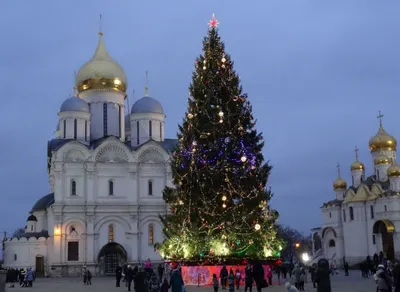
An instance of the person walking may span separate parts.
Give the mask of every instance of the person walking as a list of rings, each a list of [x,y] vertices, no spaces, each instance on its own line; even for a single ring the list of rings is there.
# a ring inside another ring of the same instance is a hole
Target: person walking
[[[134,271],[130,265],[128,265],[126,270],[125,273],[125,277],[126,285],[128,289],[128,291],[131,291],[131,285],[134,278]]]
[[[149,291],[148,280],[147,274],[144,270],[143,267],[139,267],[137,274],[135,275],[134,282],[134,288],[136,292],[145,292]]]
[[[89,269],[87,269],[87,285],[92,285],[91,278],[92,280],[92,275]]]
[[[220,278],[222,290],[226,290],[227,283],[228,277],[228,271],[225,264],[224,266],[223,264],[223,267],[220,272]]]
[[[258,263],[254,265],[253,270],[253,277],[256,284],[257,290],[257,292],[261,292],[261,289],[266,287],[268,286],[264,278],[264,270],[263,266],[259,263]]]
[[[116,276],[116,287],[120,287],[120,283],[122,276],[122,270],[121,266],[118,265],[116,268],[115,274]]]
[[[182,292],[184,287],[184,283],[180,272],[176,264],[175,264],[171,273],[170,282],[171,292]],[[146,291],[148,290],[143,290]],[[138,290],[137,292],[139,292]]]
[[[240,270],[238,269],[236,269],[235,275],[235,279],[236,289],[238,290],[240,286],[241,276]]]
[[[28,283],[28,287],[32,287],[33,285],[33,273],[32,268],[28,268],[26,275],[26,280]]]
[[[213,274],[213,286],[214,292],[218,292],[219,286],[218,280],[216,274]]]
[[[158,271],[159,281],[160,282],[162,281],[164,272],[164,268],[163,264],[160,263],[158,267]]]
[[[331,292],[330,275],[331,274],[329,266],[329,262],[325,259],[320,259],[318,262],[316,273],[317,291],[318,292]]]
[[[252,265],[248,264],[245,270],[245,288],[244,292],[247,292],[248,287],[249,289],[249,291],[252,292],[253,280],[253,276],[251,266]]]
[[[267,275],[266,275],[268,279],[268,283],[270,287],[272,284],[272,278],[273,276],[271,268],[268,268]]]

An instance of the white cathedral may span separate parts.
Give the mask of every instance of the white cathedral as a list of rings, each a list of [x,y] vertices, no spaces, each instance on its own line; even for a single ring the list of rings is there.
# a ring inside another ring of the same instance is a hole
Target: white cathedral
[[[167,213],[167,207],[162,197],[162,191],[166,185],[172,186],[172,178],[170,166],[170,153],[177,143],[177,139],[166,139],[164,135],[165,115],[160,103],[148,95],[147,84],[145,96],[134,103],[129,115],[125,116],[125,106],[127,83],[127,78],[121,66],[111,58],[105,47],[102,33],[100,33],[98,45],[92,58],[77,71],[75,82],[76,95],[65,100],[60,107],[59,122],[55,134],[56,138],[48,142],[48,173],[51,192],[40,199],[34,204],[26,223],[25,233],[17,238],[6,238],[3,243],[4,267],[24,268],[32,267],[38,275],[55,276],[78,275],[84,264],[95,275],[113,274],[117,264],[145,261],[149,258],[154,262],[161,261],[160,255],[154,248],[154,243],[163,241],[162,225],[159,216]]]
[[[321,206],[323,223],[321,227],[312,229],[313,235],[314,262],[323,257],[340,267],[346,262],[351,266],[364,261],[369,254],[372,260],[372,255],[382,252],[388,260],[400,259],[400,167],[396,160],[396,151],[397,143],[396,139],[384,130],[381,121],[378,133],[369,140],[369,147],[374,166],[373,173],[366,178],[364,165],[358,158],[358,151],[356,147],[356,158],[350,167],[352,182],[348,188],[346,181],[341,178],[338,164],[338,177],[333,184],[333,188],[337,197]],[[377,116],[381,119],[382,115]]]

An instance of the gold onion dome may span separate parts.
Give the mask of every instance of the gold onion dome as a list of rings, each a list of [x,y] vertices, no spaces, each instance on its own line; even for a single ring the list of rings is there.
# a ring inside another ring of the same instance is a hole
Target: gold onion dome
[[[102,33],[99,33],[99,41],[95,52],[92,58],[80,68],[75,78],[75,85],[79,92],[90,90],[108,90],[124,92],[125,94],[127,87],[127,79],[124,71],[120,65],[110,56],[105,46]]]
[[[376,135],[369,140],[369,147],[371,152],[375,151],[384,150],[396,150],[397,144],[397,142],[395,138],[387,133],[383,128],[381,123],[378,131]]]
[[[338,163],[337,167],[338,171],[338,178],[334,181],[333,186],[334,190],[339,189],[346,189],[347,187],[347,182],[341,178],[340,173],[340,166]]]
[[[358,152],[359,150],[356,145],[354,152],[355,150],[356,156],[356,160],[352,163],[350,167],[351,169],[351,171],[360,170],[364,171],[365,169],[365,165],[361,162],[359,161],[358,156]]]
[[[378,156],[374,158],[374,163],[375,165],[384,164],[390,164],[391,162],[389,158],[387,156],[383,155],[378,155]]]
[[[355,170],[365,170],[365,165],[357,159],[357,160],[352,163],[351,165],[351,169],[352,171]]]
[[[394,165],[392,165],[388,168],[387,173],[389,177],[400,177],[400,164],[399,166],[395,160],[393,164]]]

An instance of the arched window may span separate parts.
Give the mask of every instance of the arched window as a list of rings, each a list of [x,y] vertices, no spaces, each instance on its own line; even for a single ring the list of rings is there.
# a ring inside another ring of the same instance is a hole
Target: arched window
[[[32,228],[30,228],[32,232],[33,230],[33,225],[29,226]]]
[[[137,121],[136,124],[136,130],[137,134],[136,132],[137,136],[137,145],[139,145],[140,141],[139,134],[140,130],[139,132],[139,121]]]
[[[74,119],[74,139],[77,139],[77,119]]]
[[[370,213],[371,219],[374,219],[374,209],[372,205],[370,207]]]
[[[374,234],[372,236],[372,242],[375,246],[376,242],[376,238]]]
[[[108,123],[107,119],[108,119],[107,103],[104,103],[103,106],[103,132],[104,136],[107,136],[108,134],[108,126],[107,121]]]
[[[149,224],[148,229],[148,235],[149,237],[148,236],[149,245],[154,245],[154,228],[153,224]]]
[[[149,124],[149,136],[151,139],[152,135],[152,122],[150,119]]]
[[[332,215],[330,211],[329,213],[329,217],[332,218]]]
[[[66,137],[66,121],[64,118],[63,123],[63,136],[65,140]]]
[[[386,213],[387,209],[387,205],[384,205],[384,210]]]
[[[151,180],[149,180],[148,183],[148,195],[153,195],[153,184]]]
[[[71,195],[76,195],[76,182],[75,180],[71,180]]]
[[[109,195],[114,195],[114,183],[111,179],[110,181],[109,179],[108,186]]]
[[[108,229],[109,233],[109,242],[114,242],[114,227],[113,225],[109,225]]]
[[[329,242],[329,247],[335,247],[335,242],[332,238]]]
[[[349,207],[350,219],[350,220],[354,220],[354,216],[353,207]]]

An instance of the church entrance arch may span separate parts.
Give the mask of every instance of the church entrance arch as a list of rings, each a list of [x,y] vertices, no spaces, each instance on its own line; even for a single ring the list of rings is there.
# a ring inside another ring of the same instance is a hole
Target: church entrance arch
[[[390,220],[380,220],[376,222],[375,222],[373,226],[373,233],[375,234],[379,234],[381,238],[382,248],[382,250],[387,259],[392,260],[394,260],[394,245],[393,234],[395,230],[395,228],[393,224]]]
[[[127,252],[123,246],[115,242],[111,242],[102,247],[99,253],[98,258],[98,262],[100,266],[100,273],[103,275],[115,275],[115,272],[118,265],[122,265],[126,263],[127,259]]]
[[[320,237],[318,233],[316,233],[313,235],[314,251],[317,252],[317,251],[322,249],[322,242]]]

